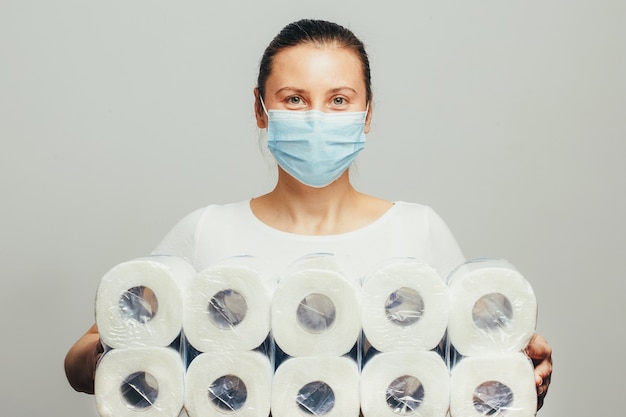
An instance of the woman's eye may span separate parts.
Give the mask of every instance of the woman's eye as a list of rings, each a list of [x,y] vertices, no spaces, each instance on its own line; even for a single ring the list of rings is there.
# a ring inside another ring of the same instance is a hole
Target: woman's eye
[[[289,104],[292,104],[297,105],[302,103],[302,99],[301,98],[297,96],[292,96],[294,97],[289,97],[287,101],[288,101]]]
[[[343,97],[336,97],[334,98],[333,99],[333,104],[336,105],[341,105],[345,104],[346,101],[345,100]]]

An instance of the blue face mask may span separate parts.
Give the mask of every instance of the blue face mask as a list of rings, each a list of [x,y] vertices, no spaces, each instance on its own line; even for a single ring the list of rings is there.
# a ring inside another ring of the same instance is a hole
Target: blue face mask
[[[267,133],[269,149],[280,167],[303,184],[317,188],[325,187],[341,176],[350,165],[365,145],[365,138],[364,129],[367,110],[363,112],[339,112],[327,113],[319,111],[265,110],[268,117]]]

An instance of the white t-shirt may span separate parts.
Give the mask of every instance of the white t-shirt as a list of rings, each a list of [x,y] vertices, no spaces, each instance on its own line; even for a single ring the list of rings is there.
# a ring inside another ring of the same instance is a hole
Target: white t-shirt
[[[378,264],[393,258],[413,257],[434,267],[443,280],[456,267],[464,262],[464,257],[450,230],[443,221],[430,207],[414,203],[396,202],[385,214],[369,225],[351,232],[333,235],[301,235],[281,231],[264,224],[252,213],[249,199],[237,203],[222,205],[211,205],[193,212],[186,216],[173,228],[156,248],[153,254],[178,256],[188,261],[199,271],[222,260],[239,256],[251,256],[259,259],[271,267],[273,272],[279,275],[294,262],[304,256],[319,253],[333,253],[341,265],[346,265],[361,278]]]

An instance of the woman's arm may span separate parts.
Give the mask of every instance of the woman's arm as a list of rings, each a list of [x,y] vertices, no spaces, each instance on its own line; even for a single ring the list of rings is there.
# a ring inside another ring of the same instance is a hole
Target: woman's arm
[[[104,350],[100,340],[96,323],[70,348],[66,356],[64,364],[67,378],[71,386],[77,391],[84,392],[90,394],[94,394],[94,383],[95,371],[97,363]]]
[[[545,338],[539,334],[535,333],[526,348],[526,353],[535,366],[535,377],[537,389],[538,401],[538,408],[539,410],[542,406],[550,384],[552,371],[552,349]]]

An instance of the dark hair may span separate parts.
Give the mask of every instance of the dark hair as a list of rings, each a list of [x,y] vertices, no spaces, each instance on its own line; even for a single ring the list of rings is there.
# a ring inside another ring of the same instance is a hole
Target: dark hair
[[[371,79],[369,61],[363,42],[356,37],[353,32],[338,24],[321,20],[303,19],[286,25],[266,48],[261,59],[257,83],[258,92],[260,97],[264,98],[266,81],[272,70],[272,64],[275,55],[284,49],[302,44],[333,45],[353,50],[361,61],[366,89],[366,100],[371,100]]]

